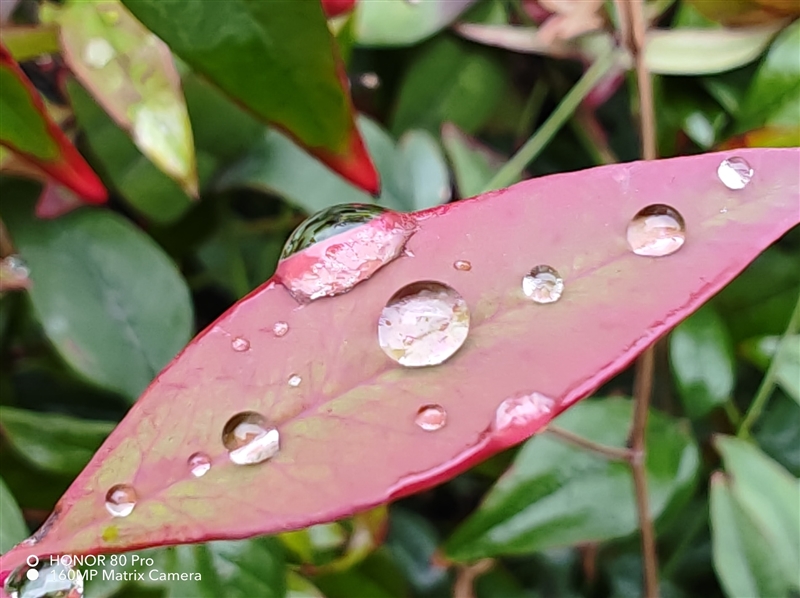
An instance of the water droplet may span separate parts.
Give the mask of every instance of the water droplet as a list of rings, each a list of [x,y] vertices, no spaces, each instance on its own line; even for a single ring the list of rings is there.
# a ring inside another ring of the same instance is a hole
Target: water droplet
[[[754,171],[747,161],[740,157],[733,157],[725,159],[721,162],[717,170],[718,177],[723,184],[730,189],[735,190],[740,190],[747,186],[750,182],[754,174]]]
[[[391,297],[381,314],[378,326],[378,337],[380,346],[388,356],[402,365],[412,367],[439,365],[450,357],[462,346],[468,335],[470,316],[466,302],[452,287],[436,282],[427,281],[409,284],[401,289]]]
[[[283,321],[277,321],[273,326],[273,334],[277,337],[282,337],[286,335],[289,330],[289,324]]]
[[[635,254],[644,256],[657,257],[669,255],[681,248],[685,240],[685,224],[682,216],[675,210],[667,205],[655,204],[642,209],[630,222],[627,229],[627,241]]]
[[[187,461],[191,474],[196,477],[201,477],[207,473],[211,468],[211,459],[206,453],[200,452],[196,452],[191,455]]]
[[[240,413],[234,416],[225,424],[222,434],[222,441],[229,454],[230,460],[235,464],[243,465],[260,463],[271,458],[279,452],[279,434],[278,430],[268,425],[264,417],[255,412],[249,411]]]
[[[309,218],[291,235],[283,250],[276,274],[284,286],[300,301],[308,301],[327,296],[332,296],[349,291],[357,284],[371,277],[376,271],[402,254],[407,241],[417,228],[413,216],[394,212],[369,204],[347,204],[332,207]]]
[[[25,262],[17,255],[10,255],[0,260],[0,290],[5,290],[27,288],[30,283],[29,277],[30,271]]]
[[[471,262],[464,260],[456,260],[453,265],[454,268],[461,271],[470,271],[472,268]]]
[[[538,392],[526,394],[520,394],[504,400],[497,408],[493,426],[497,430],[503,430],[510,427],[525,426],[544,416],[550,414],[555,404],[554,400]]]
[[[441,406],[436,404],[424,405],[419,409],[415,421],[416,425],[426,431],[435,431],[441,429],[446,423],[447,415],[445,409]]]
[[[364,88],[372,90],[376,89],[380,86],[381,82],[379,76],[374,72],[368,72],[360,75],[359,82]]]
[[[250,349],[250,342],[246,339],[242,337],[237,337],[232,340],[231,345],[234,351],[241,352],[246,351]]]
[[[4,588],[10,598],[82,598],[84,591],[84,578],[82,572],[59,560],[53,563],[50,562],[50,557],[27,561],[34,566],[23,565],[12,572],[7,579]]]
[[[91,38],[84,47],[83,56],[84,62],[89,66],[96,69],[100,69],[106,66],[116,55],[116,51],[106,39],[102,38]]]
[[[523,277],[522,283],[522,287],[524,294],[535,302],[543,304],[555,302],[561,297],[564,287],[564,281],[555,269],[547,265],[538,265],[531,270],[530,273]]]
[[[297,387],[301,384],[302,380],[302,378],[298,375],[294,374],[293,373],[288,380],[288,384],[293,387]]]
[[[131,485],[125,484],[119,484],[110,488],[106,495],[105,504],[106,508],[111,515],[115,517],[126,517],[134,510],[137,500],[137,496],[135,490]]]

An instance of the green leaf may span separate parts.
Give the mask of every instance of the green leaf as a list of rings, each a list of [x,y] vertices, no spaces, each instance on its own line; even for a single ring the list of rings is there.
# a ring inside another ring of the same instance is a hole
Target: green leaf
[[[483,48],[446,36],[435,40],[425,47],[419,57],[411,66],[401,84],[391,128],[396,136],[411,128],[421,128],[437,135],[443,122],[451,122],[468,134],[475,132],[490,118],[506,90],[505,71],[495,57]]]
[[[8,441],[21,455],[41,469],[55,473],[75,476],[81,471],[114,427],[114,423],[83,420],[60,414],[50,414],[6,407],[0,407],[0,427]]]
[[[464,561],[504,554],[525,554],[552,547],[599,541],[627,536],[637,529],[635,500],[630,469],[626,462],[610,460],[549,435],[539,435],[526,442],[511,467],[488,494],[477,511],[462,524],[445,544],[445,552],[455,560]],[[698,448],[686,428],[664,415],[652,412],[648,422],[648,447],[646,464],[651,517],[657,518],[668,509],[684,499],[693,488],[699,464]],[[620,447],[624,446],[632,415],[632,402],[624,399],[604,399],[577,404],[554,421],[556,425],[597,443]]]
[[[404,176],[398,178],[406,185],[407,211],[414,211],[421,210],[448,202],[451,197],[451,191],[449,175],[442,151],[434,138],[425,131],[409,131],[400,138],[398,148],[402,161],[403,172]]]
[[[405,581],[387,552],[383,550],[378,550],[356,566],[338,573],[322,575],[314,578],[314,582],[327,598],[352,598],[356,597],[373,598],[394,598],[409,595],[405,585]]]
[[[431,36],[451,23],[476,0],[458,0],[411,2],[404,0],[383,0],[379,2],[367,1],[357,2],[354,15],[356,43],[367,46],[400,46],[414,44]]]
[[[738,115],[738,130],[745,131],[767,125],[774,126],[800,127],[800,111],[796,108],[800,103],[800,54],[797,50],[800,45],[800,22],[797,21],[780,33],[773,43],[750,85]]]
[[[439,543],[439,534],[430,521],[416,513],[402,508],[393,508],[390,512],[389,534],[387,538],[387,547],[392,555],[394,561],[417,591],[424,594],[430,592],[435,588],[440,587],[448,580],[448,573],[445,567],[434,563],[434,556]]]
[[[30,295],[37,316],[61,356],[78,372],[98,385],[120,392],[133,402],[152,379],[189,339],[192,327],[192,307],[187,287],[175,266],[153,241],[121,217],[110,212],[83,209],[52,221],[34,221],[28,203],[20,200],[4,206],[4,220],[22,256],[30,268],[32,284]],[[24,196],[31,186],[16,182],[5,182],[0,190]]]
[[[442,141],[448,158],[452,167],[457,189],[461,198],[467,198],[477,195],[483,191],[502,165],[502,157],[494,153],[471,138],[465,135],[452,123],[445,123],[442,128]]]
[[[0,553],[5,553],[15,545],[29,536],[29,532],[25,523],[21,512],[14,498],[2,478],[0,478]]]
[[[670,338],[670,361],[680,395],[688,414],[693,418],[702,417],[715,407],[724,403],[729,399],[735,384],[735,366],[733,346],[723,321],[711,306],[705,306],[683,322],[674,330]]]
[[[719,472],[712,475],[710,496],[711,504],[711,521],[714,567],[726,594],[731,598],[747,596],[787,596],[788,589],[773,552],[774,547],[765,536],[764,531],[746,510],[742,506],[736,498],[723,474]]]
[[[85,134],[88,143],[97,163],[128,203],[141,214],[159,223],[168,223],[182,217],[192,202],[176,181],[165,174],[138,150],[135,145],[80,85],[73,81],[68,81],[67,88],[75,115]]]
[[[24,25],[7,25],[5,22],[3,28],[0,32],[0,40],[7,48],[15,60],[19,62],[33,59],[43,54],[54,54],[60,51],[58,36],[58,30],[55,26],[45,25],[34,26]]]
[[[762,450],[796,477],[800,477],[800,405],[783,396],[779,395],[772,398],[767,409],[759,420],[755,432],[755,437]]]
[[[198,191],[197,173],[191,126],[178,75],[168,48],[131,15],[118,0],[97,0],[90,2],[70,0],[60,10],[54,11],[56,21],[59,25],[64,58],[72,71],[114,121],[130,135],[136,145],[158,168],[177,181],[190,196],[196,196]]]
[[[800,335],[792,335],[787,338],[782,350],[776,355],[779,346],[781,341],[781,337],[775,336],[768,336],[746,342],[743,347],[743,351],[746,357],[764,371],[768,368],[772,360],[776,361],[775,372],[777,384],[800,405]]]
[[[800,590],[800,579],[797,575],[797,564],[800,560],[800,482],[750,443],[733,437],[719,436],[715,440],[715,445],[722,456],[726,472],[732,479],[730,486],[733,497],[759,531],[759,536],[770,546],[771,562],[780,574],[776,580],[781,579],[783,584]],[[779,593],[766,595],[783,595],[784,591]]]

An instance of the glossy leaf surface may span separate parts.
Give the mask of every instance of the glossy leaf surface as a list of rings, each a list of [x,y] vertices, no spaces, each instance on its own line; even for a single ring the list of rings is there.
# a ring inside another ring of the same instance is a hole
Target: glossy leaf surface
[[[733,191],[721,183],[716,172],[726,153],[617,165],[532,180],[504,190],[416,214],[417,230],[405,246],[413,256],[400,257],[345,294],[299,305],[277,280],[272,280],[234,306],[186,348],[143,394],[58,504],[56,522],[36,546],[37,554],[99,552],[272,533],[332,520],[429,487],[526,438],[626,366],[635,356],[722,288],[767,246],[798,222],[797,150],[741,150],[756,174],[746,188]],[[420,280],[440,281],[457,289],[472,313],[467,343],[449,361],[437,367],[404,369],[386,356],[376,341],[379,316],[388,299],[401,287]],[[687,242],[675,254],[655,259],[631,253],[624,234],[632,216],[651,203],[667,203],[681,212],[687,227]],[[266,463],[246,467],[232,463],[220,437],[229,417],[246,410],[260,411],[280,432],[281,451]],[[522,292],[522,279],[537,263],[557,268],[566,283],[562,299],[547,305],[534,303]],[[130,516],[112,519],[103,506],[107,490],[118,482],[134,484],[139,498]],[[447,411],[446,425],[433,433],[414,424],[420,406],[436,402]],[[213,467],[201,478],[191,476],[186,461],[195,450],[209,453]],[[3,556],[0,571],[5,576],[31,552],[19,548]],[[347,245],[374,231],[368,223],[332,238]],[[471,261],[469,271],[453,267],[457,258]],[[287,322],[286,334],[275,336],[276,322]],[[308,250],[291,256],[297,264],[314,252]]]
[[[349,97],[344,87],[334,45],[320,2],[263,2],[259,0],[233,0],[226,2],[195,2],[184,0],[164,3],[159,0],[129,0],[124,3],[140,21],[168,44],[173,52],[258,117],[287,131],[314,155],[343,176],[372,194],[379,190],[378,178],[356,129]]]
[[[378,2],[366,0],[357,3],[354,17],[356,42],[366,46],[401,46],[413,44],[429,37],[449,24],[476,1],[474,0],[426,0],[415,2],[409,2],[405,0],[385,0]]]

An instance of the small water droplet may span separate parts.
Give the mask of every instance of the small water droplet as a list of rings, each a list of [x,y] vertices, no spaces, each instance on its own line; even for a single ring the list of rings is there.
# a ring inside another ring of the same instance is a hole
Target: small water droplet
[[[268,425],[264,417],[255,412],[250,411],[240,413],[234,416],[225,424],[222,434],[222,441],[229,454],[230,460],[236,464],[243,465],[260,463],[273,457],[279,452],[280,444],[280,436],[277,429]]]
[[[497,408],[493,425],[496,430],[502,430],[511,427],[525,426],[544,416],[550,414],[555,404],[554,400],[538,392],[526,394],[520,394],[504,400]]]
[[[630,222],[627,229],[627,240],[630,247],[635,254],[643,256],[657,257],[669,255],[679,250],[685,242],[685,224],[683,218],[674,208],[661,204],[655,204],[642,209]]]
[[[402,288],[391,297],[381,314],[378,325],[378,337],[380,346],[389,357],[404,366],[415,367],[438,365],[452,356],[465,342],[469,329],[470,315],[466,302],[453,288],[437,282],[425,281],[410,284]]]
[[[106,39],[97,37],[99,38],[91,38],[84,47],[83,58],[84,62],[89,66],[96,69],[100,69],[106,66],[116,55],[116,51]]]
[[[241,352],[246,351],[250,349],[250,342],[246,339],[242,337],[237,337],[232,340],[231,345],[234,351]]]
[[[555,302],[562,296],[564,285],[563,280],[555,269],[547,265],[538,265],[522,278],[522,288],[525,295],[537,303],[543,304]]]
[[[370,277],[378,270],[401,255],[407,241],[417,228],[413,216],[394,212],[370,204],[347,204],[331,207],[309,218],[295,230],[284,247],[276,274],[281,283],[300,301],[310,301],[321,297],[337,295],[351,290],[354,286]],[[303,250],[303,255],[294,256]]]
[[[464,260],[456,260],[453,265],[454,268],[461,271],[470,271],[472,268],[471,262]]]
[[[286,335],[289,330],[289,326],[287,322],[281,321],[277,321],[273,326],[273,334],[277,337],[282,337]]]
[[[17,255],[10,255],[0,260],[0,290],[8,289],[7,290],[27,288],[30,284],[29,278],[30,270],[22,258]]]
[[[726,159],[721,162],[717,170],[718,177],[723,184],[730,189],[735,190],[740,190],[747,186],[750,182],[754,174],[754,170],[744,158],[734,156]]]
[[[441,429],[446,423],[447,415],[445,409],[441,406],[436,404],[424,405],[419,409],[415,421],[416,425],[426,431],[435,431]]]
[[[381,82],[379,76],[374,72],[368,72],[360,75],[359,82],[364,88],[372,90],[376,89],[380,86]]]
[[[59,559],[51,564],[49,556],[36,561],[28,560],[33,566],[23,565],[12,572],[6,580],[4,588],[6,593],[12,598],[82,598],[84,591],[84,574]]]
[[[295,374],[294,374],[289,377],[288,382],[289,386],[293,387],[297,387],[302,383],[302,379],[299,375]]]
[[[115,517],[126,517],[134,510],[137,500],[137,496],[134,488],[128,484],[117,484],[109,489],[106,495],[105,502],[106,508],[111,515]]]
[[[722,214],[724,214],[728,212],[728,208],[723,208],[718,211]]]
[[[200,452],[196,452],[191,455],[187,461],[191,474],[196,477],[201,477],[207,473],[211,468],[211,459],[206,453]]]

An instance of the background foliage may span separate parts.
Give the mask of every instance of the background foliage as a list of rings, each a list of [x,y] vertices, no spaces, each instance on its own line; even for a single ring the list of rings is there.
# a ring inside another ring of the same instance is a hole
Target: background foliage
[[[306,7],[281,21],[279,50],[273,57],[257,44],[265,22],[281,10],[266,3],[254,17],[246,2],[211,3],[201,11],[230,10],[209,16],[171,2],[176,14],[165,14],[155,0],[126,4],[171,47],[175,57],[117,2],[99,2],[89,8],[73,0],[57,5],[23,0],[15,8],[0,37],[46,100],[47,113],[69,134],[110,192],[108,207],[79,209],[52,220],[35,217],[45,194],[64,213],[79,201],[51,178],[46,186],[16,178],[21,166],[6,148],[0,156],[3,234],[0,325],[0,551],[6,551],[43,523],[56,501],[142,390],[195,333],[272,274],[285,238],[307,214],[338,203],[375,201],[396,210],[414,211],[491,189],[496,171],[533,135],[539,148],[525,178],[639,158],[638,97],[633,79],[619,66],[610,67],[583,102],[566,93],[614,39],[615,6],[601,2],[468,0],[365,1],[329,22],[336,44],[325,35],[323,11]],[[342,521],[279,536],[147,550],[161,571],[202,572],[202,582],[89,583],[87,596],[324,596],[331,598],[398,596],[642,596],[641,561],[631,477],[626,464],[544,433],[433,490]],[[800,482],[799,235],[794,229],[657,347],[654,403],[648,430],[647,468],[663,596],[786,596],[800,593]],[[775,0],[720,2],[655,0],[645,6],[658,32],[649,38],[645,60],[654,74],[659,154],[669,156],[740,146],[799,145],[800,133],[800,29],[788,4]],[[631,372],[624,373],[557,420],[558,427],[603,445],[624,447],[631,416]],[[334,173],[297,145],[302,142],[320,158],[351,143],[349,107],[332,72],[332,49],[345,60],[357,125],[384,185],[377,200]],[[319,46],[319,71],[297,72],[294,59]],[[102,84],[113,75],[128,83],[125,94]],[[209,18],[230,23],[230,32],[209,31]],[[3,106],[3,140],[12,120]],[[204,36],[214,36],[214,50],[203,49]],[[553,126],[553,113],[564,115],[564,126]]]

